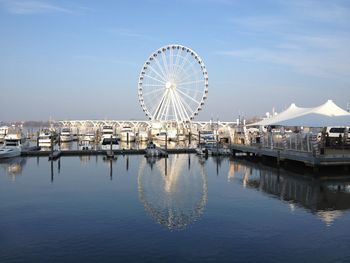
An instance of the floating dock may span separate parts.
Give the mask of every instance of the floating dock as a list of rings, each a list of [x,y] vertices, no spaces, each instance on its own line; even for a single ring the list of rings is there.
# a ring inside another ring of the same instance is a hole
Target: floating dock
[[[110,155],[110,150],[106,151],[106,150],[61,150],[63,151],[59,151],[59,155],[62,156],[76,156],[97,155],[101,155],[106,156],[106,152],[108,151]],[[46,157],[50,157],[52,153],[51,151],[31,150],[25,150],[27,151],[22,151],[21,156],[26,157],[39,157],[41,156]],[[113,154],[116,155],[132,154],[139,155],[143,155],[146,153],[145,149],[119,149],[117,150],[113,150]],[[193,153],[195,153],[195,148],[182,148],[180,149],[167,149],[165,152],[164,148],[162,151],[167,153],[170,154]]]

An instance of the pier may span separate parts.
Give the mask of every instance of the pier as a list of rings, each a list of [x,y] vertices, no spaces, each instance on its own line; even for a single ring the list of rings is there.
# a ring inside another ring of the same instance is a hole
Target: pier
[[[279,166],[281,162],[288,161],[293,161],[300,162],[308,166],[316,167],[321,166],[350,166],[350,149],[345,149],[337,151],[329,151],[324,154],[318,154],[315,152],[300,151],[288,149],[278,148],[271,148],[261,147],[261,145],[252,145],[236,144],[232,144],[229,146],[233,153],[234,154],[239,153],[243,153],[247,155],[251,155],[259,157],[272,157],[276,159],[276,164]]]

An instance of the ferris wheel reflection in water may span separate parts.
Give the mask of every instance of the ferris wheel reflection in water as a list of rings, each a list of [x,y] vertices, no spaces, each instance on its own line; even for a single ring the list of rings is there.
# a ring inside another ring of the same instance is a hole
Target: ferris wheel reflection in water
[[[173,155],[168,158],[162,159],[143,159],[139,167],[138,177],[137,181],[138,185],[139,198],[148,214],[157,222],[170,230],[183,230],[190,224],[196,221],[202,215],[206,205],[208,196],[207,176],[203,167],[197,163],[191,166],[191,155]]]

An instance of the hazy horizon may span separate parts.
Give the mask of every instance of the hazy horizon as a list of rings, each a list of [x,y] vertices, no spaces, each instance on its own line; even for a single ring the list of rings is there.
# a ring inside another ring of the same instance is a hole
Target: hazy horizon
[[[272,0],[264,1],[196,0],[165,2],[156,0],[136,1],[67,1],[40,0],[34,1],[12,0],[0,0],[0,73],[1,109],[0,122],[25,120],[38,121],[70,119],[126,119],[147,120],[138,102],[137,86],[140,70],[149,55],[161,46],[174,43],[190,47],[200,55],[207,67],[209,78],[209,92],[207,101],[196,120],[213,120],[234,121],[238,115],[250,117],[263,115],[274,107],[277,113],[293,103],[303,107],[314,107],[331,99],[344,110],[350,100],[350,49],[350,3],[345,1],[320,1],[302,0],[290,1]]]

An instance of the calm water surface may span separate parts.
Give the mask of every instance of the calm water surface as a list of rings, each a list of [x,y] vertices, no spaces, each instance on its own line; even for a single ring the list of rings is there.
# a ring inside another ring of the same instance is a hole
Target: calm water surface
[[[180,262],[350,262],[350,178],[345,176],[335,179],[318,179],[241,160],[210,158],[206,160],[193,155],[170,155],[169,159],[147,160],[142,156],[120,156],[115,161],[106,161],[101,157],[66,157],[52,163],[45,158],[19,158],[0,162],[0,262]]]

